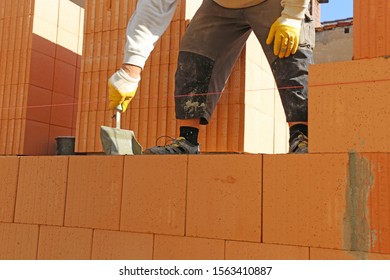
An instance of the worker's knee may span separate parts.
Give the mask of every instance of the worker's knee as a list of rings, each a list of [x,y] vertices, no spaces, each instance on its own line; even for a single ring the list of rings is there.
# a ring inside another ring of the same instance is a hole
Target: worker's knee
[[[175,94],[178,95],[192,93],[207,93],[208,91],[214,65],[214,61],[208,57],[190,52],[183,51],[179,52],[178,65],[175,78],[175,88],[176,86]]]

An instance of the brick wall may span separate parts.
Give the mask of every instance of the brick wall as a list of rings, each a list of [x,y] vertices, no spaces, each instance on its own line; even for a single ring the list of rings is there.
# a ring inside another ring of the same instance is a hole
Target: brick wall
[[[110,156],[0,157],[2,195],[0,199],[0,259],[329,259],[390,259],[390,215],[388,183],[389,179],[384,170],[389,170],[388,153],[361,154],[331,154],[287,155],[211,155],[189,156]]]
[[[0,68],[0,105],[1,111],[0,128],[0,154],[13,154],[38,155],[55,154],[55,137],[75,135],[80,66],[81,59],[84,16],[84,9],[69,0],[55,0],[49,2],[42,0],[23,0],[13,1],[5,0],[1,2],[0,29],[2,42],[0,46],[1,57]]]

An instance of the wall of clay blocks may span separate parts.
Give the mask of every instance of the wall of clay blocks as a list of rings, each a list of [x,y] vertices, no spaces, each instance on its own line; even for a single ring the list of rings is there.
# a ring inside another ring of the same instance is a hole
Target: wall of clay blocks
[[[252,37],[250,51],[246,48],[237,62],[211,121],[207,127],[202,126],[199,140],[203,152],[221,151],[226,152],[286,152],[286,123],[271,71],[258,42]],[[102,151],[100,140],[100,125],[114,126],[113,111],[108,110],[107,91],[107,79],[122,65],[126,24],[136,5],[136,1],[87,1],[86,6],[86,23],[81,75],[80,99],[76,137],[76,151],[81,152],[97,153]],[[178,132],[174,108],[174,79],[180,40],[188,23],[188,17],[192,17],[202,1],[194,1],[188,4],[184,1],[179,1],[177,9],[171,24],[156,46],[144,69],[139,89],[127,112],[122,115],[121,128],[133,130],[143,147],[155,146],[157,138],[165,135],[176,137]]]
[[[29,75],[29,65],[30,63],[28,50],[30,49],[31,42],[32,18],[30,18],[32,11],[30,5],[32,1],[9,1],[8,0],[0,2],[0,106],[1,110],[0,119],[0,152],[3,154],[7,152],[19,151],[24,142],[19,138],[24,126],[23,113],[23,109],[17,106],[24,104],[27,97],[27,83]]]
[[[161,165],[162,158],[153,156],[114,156],[0,157],[0,169],[2,192],[0,199],[0,259],[286,259],[390,259],[390,192],[388,188],[390,178],[385,170],[390,170],[388,153],[365,153],[357,154],[337,153],[333,154],[286,155],[225,155],[165,156]]]
[[[1,55],[0,70],[0,105],[1,111],[0,128],[0,154],[17,154],[36,155],[55,154],[55,137],[60,136],[69,136],[75,134],[79,78],[83,36],[84,10],[80,5],[81,1],[59,0],[48,1],[42,0],[19,0],[15,1],[5,0],[1,1],[0,28],[2,42],[0,48]]]

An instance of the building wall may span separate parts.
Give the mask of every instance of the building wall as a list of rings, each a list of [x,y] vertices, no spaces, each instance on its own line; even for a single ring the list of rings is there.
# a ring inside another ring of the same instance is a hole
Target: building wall
[[[332,28],[327,29],[326,25],[316,30],[316,46],[314,50],[314,60],[316,64],[341,61],[347,61],[353,59],[354,46],[354,27],[352,24],[352,19],[350,19],[351,24],[343,26],[338,26],[336,22]]]
[[[315,27],[317,27],[321,26],[321,8],[320,4],[318,0],[311,0],[311,12],[313,19],[315,22]]]

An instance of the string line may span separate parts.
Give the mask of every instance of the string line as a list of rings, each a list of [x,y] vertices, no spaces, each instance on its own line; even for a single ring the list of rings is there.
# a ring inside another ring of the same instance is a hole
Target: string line
[[[65,103],[54,104],[38,105],[16,106],[10,107],[2,107],[1,110],[9,110],[32,109],[51,107],[76,106],[80,106],[92,104],[104,105],[106,108],[106,103],[108,103],[108,99],[105,95],[103,98],[96,101],[77,102]],[[310,85],[309,88],[328,87],[333,86],[337,86],[358,84],[362,84],[380,82],[386,82],[390,81],[390,77],[389,79],[367,80],[361,81],[347,82],[329,83]],[[201,96],[214,95],[233,94],[238,91],[233,90],[229,90],[225,92],[218,92],[196,93],[184,94],[168,96],[168,98],[179,98],[191,96]],[[274,91],[276,94],[276,90],[300,89],[304,86],[284,86],[280,87],[277,87],[245,90],[245,92],[249,92]],[[175,106],[173,105],[171,106],[164,106],[152,107],[148,106],[144,107],[139,107],[136,109],[159,108],[170,108]],[[152,97],[148,100],[158,101],[163,98],[156,98]],[[142,91],[140,94],[142,95]],[[85,98],[79,98],[84,99]]]

